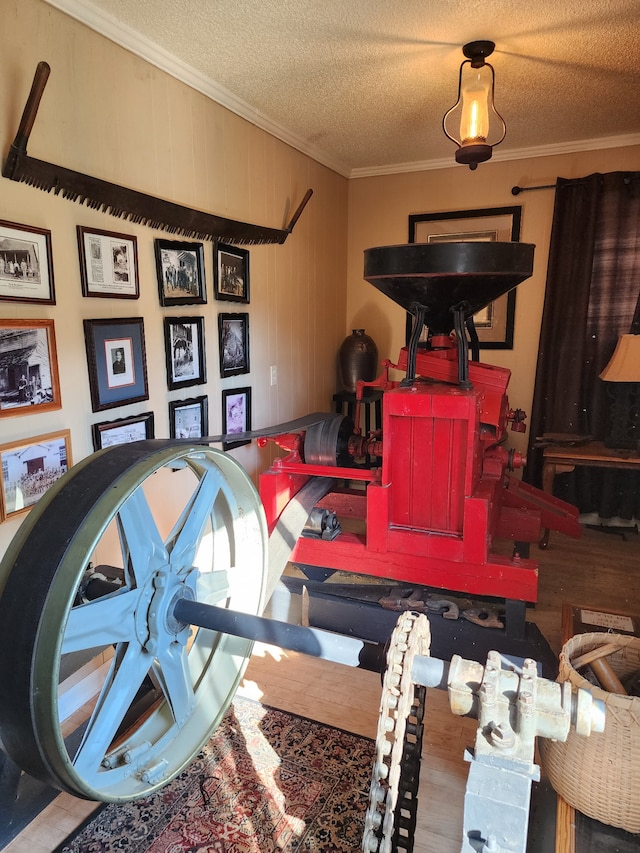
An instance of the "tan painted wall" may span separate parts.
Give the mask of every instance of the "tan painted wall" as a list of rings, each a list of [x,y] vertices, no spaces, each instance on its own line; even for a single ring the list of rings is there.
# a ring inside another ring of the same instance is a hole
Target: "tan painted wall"
[[[280,228],[310,186],[315,194],[285,245],[250,247],[250,306],[213,300],[213,246],[204,242],[208,304],[165,309],[159,306],[153,239],[171,237],[5,179],[0,179],[0,219],[52,230],[56,306],[0,302],[0,318],[50,318],[55,321],[63,408],[59,411],[0,419],[0,444],[70,427],[74,462],[92,453],[91,424],[153,410],[157,437],[169,436],[168,401],[204,394],[209,396],[210,432],[221,430],[221,388],[251,385],[253,393],[253,426],[257,428],[330,407],[335,387],[335,354],[344,335],[346,289],[347,181],[39,0],[2,0],[3,49],[0,53],[0,135],[3,157],[15,134],[38,60],[47,60],[52,70],[28,148],[30,155],[117,183],[223,216]],[[82,319],[144,316],[150,400],[95,414],[91,411]],[[78,223],[137,236],[142,297],[138,301],[86,298],[81,294],[76,229]],[[163,316],[196,314],[205,317],[207,384],[168,392],[164,359]],[[217,313],[247,309],[250,315],[251,374],[219,379]],[[269,454],[253,445],[233,451],[252,476],[267,466]],[[20,517],[0,523],[0,557],[19,526]],[[270,365],[277,365],[278,385],[270,387]]]
[[[349,249],[346,335],[353,328],[365,328],[377,343],[380,357],[395,360],[404,341],[405,311],[363,280],[363,253],[366,248],[408,242],[408,214],[522,205],[521,241],[536,244],[533,276],[517,288],[514,350],[481,350],[481,360],[509,368],[512,372],[509,394],[511,406],[531,411],[539,335],[544,296],[550,234],[554,200],[554,190],[523,193],[514,198],[511,187],[554,184],[556,177],[572,178],[599,172],[640,169],[640,146],[631,147],[507,162],[491,162],[479,166],[475,173],[461,166],[438,170],[350,180],[349,188]],[[510,445],[520,450],[526,450],[527,436],[511,433]]]

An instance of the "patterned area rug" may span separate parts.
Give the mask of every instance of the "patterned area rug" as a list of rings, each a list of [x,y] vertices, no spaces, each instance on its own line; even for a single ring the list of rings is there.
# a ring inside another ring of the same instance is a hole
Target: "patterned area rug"
[[[187,770],[150,798],[123,805],[109,804],[96,813],[54,853],[109,853],[113,851],[156,853],[307,853],[354,853],[360,849],[374,753],[373,741],[236,696],[217,731]]]

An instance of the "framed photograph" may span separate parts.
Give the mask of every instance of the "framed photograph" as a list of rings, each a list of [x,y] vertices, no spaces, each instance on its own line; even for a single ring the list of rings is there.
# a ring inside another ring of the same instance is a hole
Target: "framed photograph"
[[[250,369],[249,362],[249,317],[248,313],[229,314],[219,313],[218,318],[220,373],[221,378],[229,376],[248,373]]]
[[[199,242],[186,242],[155,239],[156,264],[160,302],[161,306],[167,306],[206,303],[206,294],[203,244]]]
[[[204,317],[171,317],[164,320],[167,379],[169,391],[177,388],[206,383],[206,376],[204,332]]]
[[[98,297],[139,299],[139,282],[137,248],[137,239],[132,236],[77,225],[82,291],[84,297]]]
[[[241,434],[251,430],[251,387],[228,389],[222,390],[222,429],[223,435]],[[225,450],[251,443],[249,438],[223,442],[223,449]]]
[[[216,299],[244,303],[248,304],[250,300],[249,291],[249,251],[237,247],[216,242],[214,248],[214,293]]]
[[[123,418],[108,422],[97,423],[92,426],[93,442],[95,451],[116,445],[129,443],[141,440],[154,438],[154,415],[152,411],[143,414],[127,418]]]
[[[29,510],[39,499],[72,465],[70,439],[70,430],[65,430],[16,441],[0,446],[0,518],[4,520]]]
[[[208,434],[208,398],[206,395],[181,401],[169,401],[170,437],[182,439],[201,438]]]
[[[61,404],[54,326],[54,320],[0,320],[0,418],[61,409]]]
[[[92,407],[94,412],[148,399],[148,392],[144,327],[143,318],[126,318],[124,319],[106,319],[84,320],[84,329]]]
[[[45,304],[55,304],[55,296],[50,231],[10,222],[0,221],[0,299],[6,301],[27,302]]]
[[[463,241],[519,241],[522,206],[505,207],[409,215],[409,243],[419,243]],[[491,303],[473,318],[478,335],[480,349],[513,349],[516,289],[512,289]],[[412,318],[407,315],[407,334],[410,334]]]

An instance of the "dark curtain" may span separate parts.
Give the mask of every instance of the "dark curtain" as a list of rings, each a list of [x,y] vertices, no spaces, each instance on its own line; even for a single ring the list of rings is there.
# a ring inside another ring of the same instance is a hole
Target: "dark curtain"
[[[540,486],[542,465],[542,451],[533,447],[536,438],[544,433],[564,433],[588,435],[597,440],[604,439],[609,412],[606,384],[597,378],[613,353],[619,335],[630,331],[640,296],[640,172],[597,174],[576,180],[558,179],[557,184],[532,414],[526,480]],[[578,506],[582,513],[596,512],[604,518],[618,517],[627,518],[640,517],[640,478],[637,473],[582,468],[570,475],[556,478],[561,496]]]

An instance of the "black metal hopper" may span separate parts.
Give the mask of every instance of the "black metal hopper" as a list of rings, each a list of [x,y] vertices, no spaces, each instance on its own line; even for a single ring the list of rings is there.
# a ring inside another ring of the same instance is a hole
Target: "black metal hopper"
[[[474,314],[530,276],[533,270],[534,245],[517,242],[443,242],[445,243],[409,244],[371,248],[364,251],[364,279],[405,309],[413,314],[412,306],[419,305],[425,309],[425,323],[432,333],[449,334],[454,327],[453,309],[464,306],[465,319]]]

